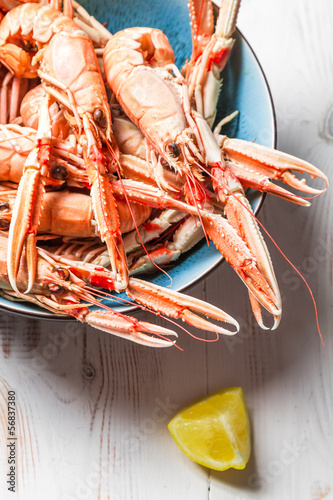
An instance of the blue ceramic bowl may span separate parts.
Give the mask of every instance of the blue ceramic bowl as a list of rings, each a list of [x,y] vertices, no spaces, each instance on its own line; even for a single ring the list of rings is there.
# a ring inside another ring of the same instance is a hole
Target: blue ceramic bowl
[[[223,128],[223,133],[231,137],[236,137],[271,147],[275,146],[276,136],[275,117],[273,103],[267,82],[256,56],[241,33],[237,30],[235,44],[223,75],[223,87],[218,106],[217,121],[236,110],[240,111],[239,116]],[[176,55],[176,63],[180,69],[191,53],[191,38],[187,0],[174,0],[150,2],[148,9],[146,0],[108,0],[101,2],[87,0],[80,3],[101,22],[108,21],[108,29],[114,33],[126,27],[147,26],[159,28],[167,35]],[[167,269],[172,281],[171,289],[178,291],[184,290],[204,277],[224,260],[212,244],[209,248],[204,240],[177,261],[174,266]],[[0,307],[19,314],[45,318],[56,318],[52,313],[24,302],[12,302],[0,297]],[[254,212],[257,214],[265,197],[260,193],[249,189],[248,194]],[[170,286],[170,279],[164,274],[159,272],[146,278],[154,283],[164,286]],[[115,309],[127,312],[136,308],[122,305],[109,300],[110,305]]]

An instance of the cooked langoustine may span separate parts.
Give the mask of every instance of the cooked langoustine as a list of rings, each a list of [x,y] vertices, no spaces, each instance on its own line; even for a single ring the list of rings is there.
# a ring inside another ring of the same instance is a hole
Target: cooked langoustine
[[[116,146],[111,133],[111,117],[105,89],[92,42],[75,22],[50,7],[37,4],[27,4],[15,8],[8,13],[0,24],[0,61],[18,76],[31,78],[38,74],[48,94],[54,98],[66,108],[66,117],[74,128],[78,141],[82,146],[86,169],[91,187],[94,211],[101,237],[106,243],[110,252],[111,262],[120,288],[125,288],[128,280],[128,273],[121,236],[119,218],[106,170],[106,163],[100,142],[105,141],[116,162]],[[47,176],[47,167],[49,155],[50,144],[37,144],[32,164],[26,166],[22,182],[31,194],[23,196],[23,189],[19,190],[9,234],[8,261],[11,284],[15,290],[15,278],[24,242],[29,246],[28,255],[35,259],[35,243],[34,236],[42,205],[43,177]],[[40,137],[47,142],[46,137],[50,135],[48,120],[44,118],[45,123],[40,124]],[[40,201],[34,207],[26,205],[28,199],[33,200],[38,189]],[[19,213],[25,213],[24,224],[17,225],[16,220]],[[29,287],[33,284],[35,266],[31,265]],[[31,55],[31,45],[39,49],[33,58]],[[43,166],[40,161],[39,157],[43,157]]]
[[[225,175],[220,149],[213,135],[204,119],[190,108],[187,85],[173,64],[174,58],[173,52],[166,37],[162,32],[148,28],[133,28],[124,30],[114,35],[107,45],[104,54],[105,73],[109,84],[117,99],[130,119],[139,127],[149,142],[162,158],[181,175],[186,177],[187,200],[196,207],[211,205],[202,182],[201,165],[211,166],[213,179],[225,205],[230,204],[234,210],[234,201],[236,197],[243,196],[242,201],[237,209],[243,212],[243,220],[249,221],[248,213],[251,209],[235,176],[229,172]],[[258,263],[255,267],[256,277],[249,278],[248,273],[244,271],[248,261],[243,259],[244,268],[237,265],[232,255],[241,248],[231,238],[225,246],[225,228],[219,228],[220,218],[209,222],[203,221],[205,231],[225,258],[229,261],[260,303],[265,307],[270,303],[269,310],[275,318],[274,327],[278,325],[281,315],[281,302],[277,283],[267,249],[256,223],[251,221],[250,226],[240,227],[239,219],[232,217],[231,222],[238,234],[244,236],[244,231],[253,233],[245,240],[250,246],[251,254],[257,258]],[[256,317],[262,324],[261,317],[256,310]]]
[[[37,258],[36,279],[29,293],[22,293],[26,286],[29,279],[26,259],[23,254],[18,272],[19,291],[13,291],[9,281],[6,259],[7,247],[7,238],[0,235],[0,286],[2,295],[11,299],[17,298],[27,300],[59,314],[71,315],[80,321],[85,322],[96,328],[141,344],[154,347],[165,347],[172,346],[173,342],[164,337],[177,334],[171,330],[134,319],[117,312],[101,302],[102,298],[116,299],[105,292],[99,292],[98,288],[114,291],[116,285],[113,273],[101,267],[59,256],[38,247]],[[239,325],[233,318],[218,308],[197,299],[175,292],[164,289],[156,285],[137,279],[131,278],[126,292],[130,298],[158,313],[175,318],[179,318],[194,326],[219,334],[231,335],[239,331]],[[235,327],[235,331],[230,331],[203,318],[205,317],[228,323]],[[90,305],[99,306],[100,310],[90,311]]]
[[[173,64],[173,53],[167,38],[158,30],[147,28],[130,28],[115,34],[108,44],[104,53],[104,61],[107,80],[117,99],[129,117],[141,130],[146,138],[148,147],[147,157],[155,167],[155,177],[159,185],[171,192],[178,190],[163,178],[164,163],[173,169],[183,180],[183,191],[189,203],[209,210],[210,200],[207,192],[201,181],[202,170],[210,175],[217,197],[225,207],[225,213],[230,223],[242,238],[257,260],[258,269],[262,277],[275,296],[275,310],[281,310],[280,295],[269,253],[242,186],[233,170],[227,168],[226,156],[231,166],[237,165],[237,158],[231,164],[230,160],[238,155],[232,153],[233,141],[223,137],[219,145],[206,121],[198,112],[191,108],[187,84]],[[268,150],[257,148],[244,141],[243,146],[245,163],[252,165],[257,161],[257,170],[261,169],[277,177],[266,158]],[[256,290],[252,290],[251,302],[258,322],[263,327],[260,310],[261,294],[259,281]],[[289,171],[282,175],[283,180],[289,184],[307,191],[312,190],[297,180]],[[222,249],[220,238],[223,232],[214,230],[204,223],[205,230],[218,248]],[[319,170],[304,162],[303,166],[310,175],[328,180]],[[237,11],[239,3],[235,0],[227,5],[226,12]],[[218,57],[226,60],[232,43],[227,50],[223,47]],[[258,182],[259,187],[273,191],[268,182]],[[275,317],[274,328],[278,325],[281,316],[280,312]],[[294,170],[301,170],[300,162],[294,162]],[[201,55],[197,60],[200,67],[205,63]],[[296,196],[294,200],[305,205],[308,204]],[[209,84],[208,80],[198,85],[203,87]],[[215,40],[213,44],[216,49],[219,45]],[[284,191],[276,188],[277,195]]]
[[[174,54],[167,38],[162,31],[155,29],[143,28],[128,28],[115,34],[107,44],[104,54],[104,63],[106,78],[116,98],[133,123],[139,127],[155,151],[174,168],[179,175],[184,176],[185,172],[189,175],[202,178],[200,166],[194,164],[194,159],[204,161],[196,141],[201,144],[197,128],[193,122],[185,95],[187,88],[183,79],[174,64]],[[176,72],[177,78],[171,76],[171,70]],[[162,163],[158,162],[155,168],[160,168]]]

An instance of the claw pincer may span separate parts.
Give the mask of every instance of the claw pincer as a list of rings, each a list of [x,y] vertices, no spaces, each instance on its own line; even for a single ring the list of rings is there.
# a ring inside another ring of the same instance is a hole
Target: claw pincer
[[[218,308],[192,297],[188,297],[184,295],[135,278],[131,278],[127,292],[128,296],[137,302],[158,312],[177,319],[179,318],[195,327],[221,334],[233,335],[239,331],[239,326],[238,322]],[[213,324],[200,316],[198,314],[220,321],[229,323],[237,329],[234,332]]]
[[[323,193],[328,186],[329,182],[327,176],[315,166],[305,161],[283,152],[278,151],[258,144],[239,139],[230,139],[225,136],[218,136],[218,141],[222,149],[223,154],[228,162],[228,166],[242,182],[246,186],[251,187],[258,190],[265,191],[300,205],[309,206],[309,202],[302,198],[271,182],[270,179],[281,181],[290,186],[305,193],[317,195]],[[301,174],[305,173],[314,178],[322,179],[325,183],[324,189],[320,190],[312,187],[307,184],[305,179],[299,179],[293,172]]]

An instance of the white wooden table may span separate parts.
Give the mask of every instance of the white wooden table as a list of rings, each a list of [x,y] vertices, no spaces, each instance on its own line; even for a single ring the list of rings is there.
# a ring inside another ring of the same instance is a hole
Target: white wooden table
[[[97,499],[128,500],[178,499],[189,500],[312,499],[333,498],[332,375],[332,209],[333,195],[330,189],[324,196],[313,201],[311,209],[301,208],[271,197],[267,199],[259,217],[289,257],[306,276],[317,298],[320,322],[326,345],[322,347],[316,329],[314,311],[308,292],[280,254],[269,244],[282,291],[284,312],[280,328],[274,332],[260,331],[252,317],[245,288],[228,265],[222,265],[214,274],[191,290],[192,294],[222,307],[239,319],[243,328],[238,337],[213,344],[202,343],[184,335],[181,341],[184,353],[175,349],[155,350],[141,347],[73,323],[33,321],[1,313],[1,352],[0,356],[1,426],[0,499],[63,500]],[[243,0],[238,25],[258,56],[271,87],[277,115],[279,149],[311,161],[330,176],[333,160],[333,3],[329,0]],[[243,387],[248,404],[253,430],[251,460],[244,471],[212,472],[192,462],[180,452],[168,432],[167,423],[177,410],[205,395],[221,388],[239,385]],[[6,484],[6,400],[8,387],[16,390],[18,407],[17,476],[17,493],[8,492]]]

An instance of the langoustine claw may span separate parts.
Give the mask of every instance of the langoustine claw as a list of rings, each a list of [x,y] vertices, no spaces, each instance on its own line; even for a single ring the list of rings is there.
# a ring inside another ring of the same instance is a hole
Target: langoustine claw
[[[225,136],[218,136],[218,142],[221,146],[222,152],[227,161],[227,167],[234,172],[243,185],[262,191],[270,193],[303,206],[308,206],[311,204],[306,200],[271,182],[270,179],[279,180],[296,189],[311,194],[318,195],[323,193],[329,184],[328,178],[323,172],[313,165],[305,161],[283,152],[279,151],[254,143],[239,139],[230,139]],[[309,174],[313,178],[319,178],[326,182],[325,188],[321,190],[312,187],[306,184],[306,179],[299,180],[292,171]]]
[[[131,278],[128,289],[125,291],[129,296],[137,302],[158,312],[177,319],[179,318],[195,327],[221,334],[232,335],[239,330],[239,325],[232,317],[219,309],[196,298],[186,296],[177,292],[160,287],[154,284],[133,278]],[[220,321],[228,323],[236,327],[236,331],[232,332],[214,324],[206,320],[197,314],[199,314]]]

